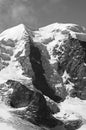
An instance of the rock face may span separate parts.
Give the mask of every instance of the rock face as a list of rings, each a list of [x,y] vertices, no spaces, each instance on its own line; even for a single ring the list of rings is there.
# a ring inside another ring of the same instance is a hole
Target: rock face
[[[72,130],[82,130],[86,129],[86,71],[86,29],[74,24],[62,24],[56,23],[45,27],[40,28],[37,30],[33,31],[26,27],[25,25],[21,24],[15,27],[8,29],[0,34],[0,101],[1,111],[7,114],[7,118],[1,114],[0,116],[1,128],[2,124],[6,123],[12,126],[11,130],[26,130],[28,129],[35,130],[49,129],[53,130],[57,129]],[[19,121],[22,127],[20,128]],[[15,120],[19,123],[17,125]]]

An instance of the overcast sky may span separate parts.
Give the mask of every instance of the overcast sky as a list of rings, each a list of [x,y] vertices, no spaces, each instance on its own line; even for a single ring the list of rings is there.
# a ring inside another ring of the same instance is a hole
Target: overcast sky
[[[47,25],[55,22],[68,23],[74,23],[82,25],[86,27],[86,0],[0,0],[0,31],[1,31],[12,26],[22,23],[27,24],[30,26],[38,28],[39,27]]]

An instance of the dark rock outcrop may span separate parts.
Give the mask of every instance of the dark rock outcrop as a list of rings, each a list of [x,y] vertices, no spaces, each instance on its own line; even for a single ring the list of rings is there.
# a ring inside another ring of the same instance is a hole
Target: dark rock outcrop
[[[35,47],[32,42],[31,44],[30,42],[30,56],[29,54],[31,64],[32,66],[32,68],[34,72],[33,82],[32,80],[34,86],[39,90],[45,95],[49,97],[55,101],[58,102],[59,102],[63,99],[59,96],[57,95],[55,95],[55,89],[50,86],[47,81],[45,77],[45,72],[42,65],[42,61],[41,50],[40,52],[39,48]]]
[[[6,88],[7,95],[6,93],[6,97],[5,94],[2,100],[6,104],[12,108],[15,108],[13,109],[15,110],[10,112],[18,115],[23,119],[27,121],[29,121],[36,125],[40,126],[45,125],[43,126],[49,127],[51,128],[56,126],[57,125],[61,125],[62,123],[62,122],[56,119],[52,116],[50,108],[47,106],[46,101],[44,97],[41,92],[35,91],[33,91],[27,88],[27,87],[20,83],[16,81],[10,80],[9,79],[6,83],[7,87],[8,85],[8,91]],[[20,110],[17,108],[22,108],[25,107],[25,109],[24,110]],[[10,92],[11,88],[12,90],[10,94]]]

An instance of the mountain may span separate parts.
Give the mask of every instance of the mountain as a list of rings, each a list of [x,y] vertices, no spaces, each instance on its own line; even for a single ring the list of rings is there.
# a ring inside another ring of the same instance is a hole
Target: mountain
[[[12,130],[26,130],[28,129],[35,130],[85,130],[86,128],[86,69],[86,29],[75,24],[56,23],[40,28],[37,30],[32,30],[26,26],[22,24],[6,30],[0,34],[0,112],[1,110],[0,119],[0,128]]]

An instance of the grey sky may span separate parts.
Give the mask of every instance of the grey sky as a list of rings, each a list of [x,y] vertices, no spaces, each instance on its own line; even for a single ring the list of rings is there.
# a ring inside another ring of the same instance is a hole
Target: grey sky
[[[47,25],[55,22],[68,23],[74,23],[82,25],[86,27],[86,16],[85,18],[86,12],[86,0],[0,0],[0,31],[1,31],[12,26],[16,25],[20,23],[28,24],[30,26],[35,27],[39,27]]]

